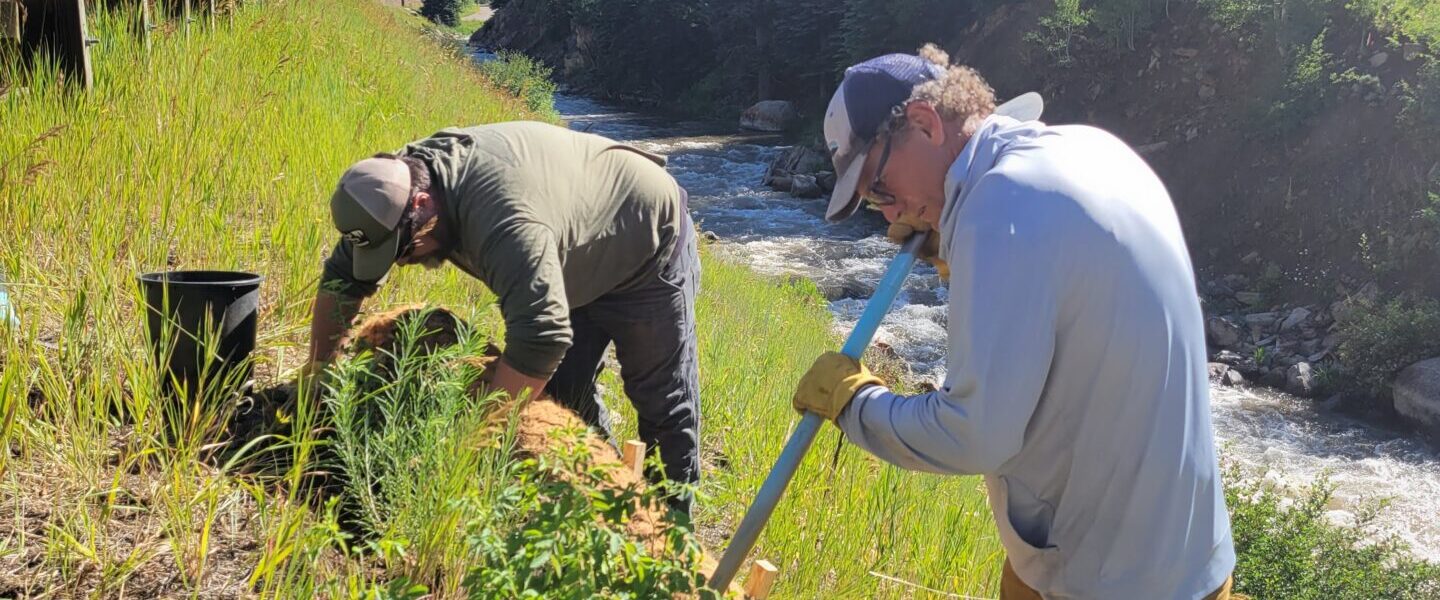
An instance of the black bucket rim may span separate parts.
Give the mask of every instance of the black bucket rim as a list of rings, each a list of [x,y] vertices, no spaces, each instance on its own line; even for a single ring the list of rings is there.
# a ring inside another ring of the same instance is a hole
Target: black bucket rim
[[[136,278],[143,284],[178,285],[196,287],[227,287],[257,285],[263,283],[265,276],[243,271],[215,270],[173,270],[171,271],[159,271],[141,274]],[[194,280],[187,278],[176,278],[175,275],[200,276],[200,280]]]

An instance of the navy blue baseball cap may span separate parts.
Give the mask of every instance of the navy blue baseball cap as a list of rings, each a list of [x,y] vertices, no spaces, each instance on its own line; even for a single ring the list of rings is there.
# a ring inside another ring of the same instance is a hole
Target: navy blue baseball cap
[[[828,151],[838,177],[826,214],[827,221],[838,222],[850,217],[859,205],[858,181],[870,147],[894,109],[904,105],[917,85],[943,77],[946,68],[918,56],[898,53],[872,58],[848,68],[826,111],[824,131]],[[1007,115],[1022,121],[1038,119],[1044,107],[1039,95],[1032,92],[1019,97],[996,108],[996,114]]]

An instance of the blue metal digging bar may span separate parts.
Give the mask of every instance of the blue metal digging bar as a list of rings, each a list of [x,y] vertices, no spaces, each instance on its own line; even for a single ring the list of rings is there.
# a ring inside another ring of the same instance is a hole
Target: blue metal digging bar
[[[755,543],[793,477],[804,456],[812,445],[824,420],[818,415],[807,412],[791,435],[737,529],[708,584],[711,589],[722,590],[727,588]],[[918,233],[910,237],[889,265],[872,298],[868,301],[862,314],[841,350],[843,354],[858,360],[869,345],[881,322],[900,291],[915,262],[917,249],[924,243],[928,233]]]

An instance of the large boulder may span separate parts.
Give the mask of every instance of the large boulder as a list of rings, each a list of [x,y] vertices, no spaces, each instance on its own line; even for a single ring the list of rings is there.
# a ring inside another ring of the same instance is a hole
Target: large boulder
[[[792,177],[791,183],[790,194],[798,198],[818,198],[822,196],[823,192],[815,177],[811,175],[797,174]]]
[[[1289,331],[1297,327],[1306,322],[1311,316],[1311,311],[1304,307],[1297,307],[1291,311],[1289,315],[1283,320],[1280,327],[1281,331]]]
[[[1206,329],[1210,341],[1216,348],[1227,349],[1235,347],[1241,340],[1244,332],[1240,326],[1223,317],[1213,316],[1207,320]]]
[[[786,149],[771,162],[761,183],[778,191],[790,192],[796,176],[803,175],[811,176],[814,181],[824,189],[824,184],[819,182],[820,174],[830,175],[830,185],[833,190],[833,174],[822,171],[830,167],[831,161],[823,154],[804,145],[799,145]]]
[[[1400,372],[1393,384],[1394,407],[1399,414],[1433,437],[1440,439],[1440,358],[1431,358],[1411,365]]]
[[[769,132],[782,132],[797,119],[797,113],[793,104],[787,101],[773,100],[765,100],[757,103],[742,113],[739,124],[741,128]]]

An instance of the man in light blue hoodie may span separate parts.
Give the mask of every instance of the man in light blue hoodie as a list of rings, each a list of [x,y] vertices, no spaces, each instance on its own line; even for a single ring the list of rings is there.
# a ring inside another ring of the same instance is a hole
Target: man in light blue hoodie
[[[951,65],[945,53],[929,45],[919,55],[887,55],[850,67],[826,114],[825,133],[839,179],[826,216],[834,222],[850,216],[864,197],[905,231],[934,229],[928,247],[938,265],[949,262],[948,351],[946,378],[940,390],[915,396],[895,395],[859,363],[835,352],[823,355],[802,380],[793,404],[831,419],[860,447],[903,468],[945,474],[983,474],[1006,557],[1001,599],[1228,599],[1235,556],[1213,441],[1203,325],[1191,265],[1175,210],[1161,181],[1127,145],[1102,130],[1086,126],[1050,126],[1039,121],[1039,102],[1018,101],[996,108],[993,92],[972,69]]]

